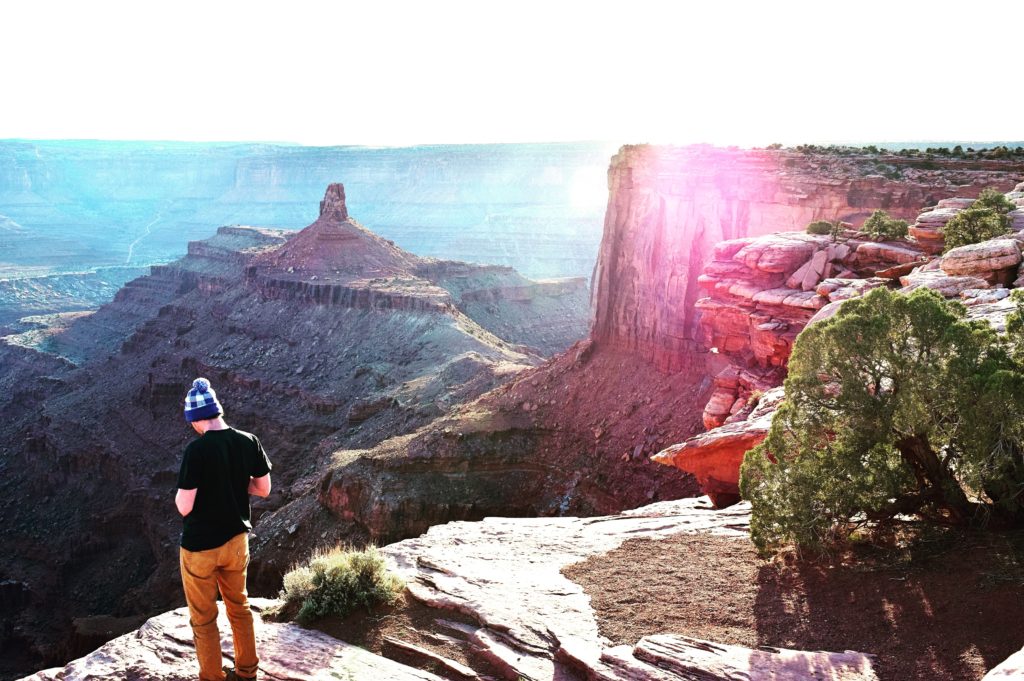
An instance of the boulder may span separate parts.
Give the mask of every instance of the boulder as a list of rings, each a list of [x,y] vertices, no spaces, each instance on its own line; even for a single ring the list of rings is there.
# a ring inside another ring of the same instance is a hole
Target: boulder
[[[705,428],[712,429],[722,425],[731,414],[733,405],[737,398],[733,389],[719,387],[713,392],[706,405],[703,414],[703,423]]]
[[[874,277],[865,279],[835,278],[825,280],[816,288],[817,293],[832,302],[844,300],[862,295],[869,290],[890,284],[887,279],[879,277]]]
[[[856,252],[858,260],[867,263],[884,263],[888,266],[917,262],[927,260],[926,254],[910,243],[878,242],[864,242],[857,247]]]
[[[1005,333],[1007,317],[1017,310],[1017,303],[1008,296],[994,302],[979,302],[967,307],[967,318],[974,320],[985,320],[997,333]]]
[[[801,289],[805,291],[813,290],[820,280],[829,275],[831,268],[830,258],[832,247],[828,249],[815,252],[813,256],[790,276],[786,282],[786,286],[793,289]]]
[[[971,306],[994,303],[1009,297],[1010,293],[1009,289],[1003,288],[996,288],[994,289],[968,289],[961,292],[960,297],[964,305]]]
[[[947,274],[955,276],[976,276],[984,279],[991,284],[1001,283],[1008,284],[1016,278],[1017,267],[1021,261],[1020,246],[1016,240],[1008,238],[1001,238],[963,246],[952,249],[941,259],[941,270]]]
[[[958,297],[963,290],[989,288],[988,282],[984,279],[974,276],[956,276],[947,274],[940,270],[921,270],[915,271],[899,279],[902,286],[902,291],[907,292],[922,287],[929,288],[938,292],[946,298]]]
[[[790,234],[778,234],[759,238],[744,246],[732,256],[734,261],[742,263],[752,270],[769,273],[788,273],[796,271],[814,252],[818,246],[815,238],[808,235]],[[819,237],[823,243],[827,237]]]
[[[913,224],[908,227],[908,234],[915,239],[922,250],[933,255],[941,253],[944,247],[944,226],[953,216],[965,207],[973,203],[973,199],[957,199],[940,200],[940,205],[921,213]]]
[[[675,466],[694,475],[697,479],[703,492],[708,495],[716,507],[724,507],[739,501],[739,470],[745,453],[763,440],[767,433],[773,416],[784,395],[782,388],[778,387],[764,393],[746,420],[723,425],[689,439],[682,443],[671,446],[654,455],[651,459],[658,463]]]
[[[808,325],[827,319],[836,314],[844,300],[835,300],[816,312],[814,316],[808,321]]]
[[[1010,223],[1010,227],[1015,233],[1024,230],[1024,208],[1018,208],[1011,211],[1007,214]],[[1022,197],[1021,201],[1024,201],[1024,197]],[[1019,202],[1018,205],[1022,205]]]
[[[962,209],[970,207],[976,199],[967,197],[951,197],[940,200],[937,204],[937,208],[956,209]]]

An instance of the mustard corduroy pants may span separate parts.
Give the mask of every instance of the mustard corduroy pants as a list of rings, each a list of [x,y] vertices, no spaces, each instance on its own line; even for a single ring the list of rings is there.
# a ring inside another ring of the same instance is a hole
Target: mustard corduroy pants
[[[236,675],[255,678],[259,660],[256,653],[253,619],[247,596],[246,574],[249,558],[248,533],[242,532],[217,548],[194,552],[180,548],[180,567],[184,591],[189,610],[199,668],[199,681],[222,681],[226,678],[222,666],[220,635],[217,625],[217,592],[221,594],[232,631]]]

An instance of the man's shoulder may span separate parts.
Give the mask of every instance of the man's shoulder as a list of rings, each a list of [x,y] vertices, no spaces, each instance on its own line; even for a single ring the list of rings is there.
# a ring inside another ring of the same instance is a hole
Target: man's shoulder
[[[230,429],[232,431],[239,436],[240,436],[255,442],[258,440],[257,436],[252,433],[236,428],[232,426]]]
[[[230,427],[230,430],[237,439],[251,443],[255,446],[260,447],[258,437],[254,434],[234,427]]]

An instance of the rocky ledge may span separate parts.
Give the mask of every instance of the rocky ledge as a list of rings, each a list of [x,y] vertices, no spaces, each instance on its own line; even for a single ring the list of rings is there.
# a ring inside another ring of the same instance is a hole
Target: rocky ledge
[[[607,553],[631,538],[665,538],[676,534],[706,532],[743,541],[747,535],[749,509],[744,504],[716,512],[704,498],[659,503],[614,516],[586,518],[486,519],[479,522],[455,522],[433,527],[425,535],[393,544],[382,549],[394,569],[405,579],[410,596],[437,610],[436,635],[459,641],[508,679],[548,680],[669,681],[699,678],[705,681],[827,679],[856,681],[876,679],[871,656],[853,652],[831,653],[768,649],[754,650],[689,638],[676,632],[647,636],[632,646],[613,646],[600,635],[595,614],[583,589],[561,574],[561,568],[594,555]],[[25,681],[192,679],[194,660],[186,610],[182,608],[152,618],[138,630],[123,636],[63,668],[39,672]],[[341,677],[356,681],[437,679],[434,675],[394,662],[316,632],[293,625],[262,621],[256,626],[267,678],[301,681]],[[483,678],[476,670],[449,664],[450,678]],[[445,611],[459,611],[477,624],[460,625],[445,618]],[[254,609],[260,612],[273,602],[253,598]],[[230,637],[224,639],[225,654],[231,655]]]
[[[794,341],[806,325],[833,315],[844,301],[881,286],[909,291],[923,286],[966,305],[972,318],[984,318],[1001,332],[1007,314],[1016,307],[1009,302],[1010,288],[1024,284],[1019,272],[1024,241],[1024,213],[1021,208],[1011,211],[1007,235],[952,249],[940,256],[944,246],[943,226],[952,216],[970,206],[975,199],[954,196],[924,210],[909,229],[911,237],[888,242],[875,242],[848,228],[835,237],[795,233],[783,233],[725,241],[714,246],[712,259],[696,281],[706,295],[695,303],[700,342],[719,360],[719,369],[713,380],[714,389],[704,409],[703,422],[708,431],[657,453],[652,460],[693,473],[716,505],[738,502],[739,468],[745,452],[762,441],[782,393],[771,390],[781,385]],[[1024,182],[1005,195],[1017,205],[1024,205]]]
[[[253,609],[263,678],[293,681],[315,681],[332,678],[350,679],[354,681],[387,679],[397,681],[440,681],[440,677],[393,661],[319,632],[288,623],[279,623],[263,620],[260,614],[276,602],[266,599],[249,599]],[[193,681],[196,677],[197,667],[187,608],[183,607],[151,618],[139,629],[110,641],[95,651],[61,668],[48,669],[26,677],[21,681],[73,681],[130,680]],[[218,622],[222,635],[222,647],[225,663],[230,664],[233,659],[230,625],[222,610]]]

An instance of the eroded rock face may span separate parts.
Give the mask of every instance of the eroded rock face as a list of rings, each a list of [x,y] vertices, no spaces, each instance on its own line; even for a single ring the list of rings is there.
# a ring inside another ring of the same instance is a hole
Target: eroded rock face
[[[723,508],[739,501],[739,470],[746,452],[764,440],[770,427],[772,418],[784,395],[781,386],[766,391],[746,417],[710,430],[684,442],[670,447],[651,457],[656,462],[671,465],[693,474],[697,479],[703,492],[707,494],[716,507]]]
[[[883,208],[895,217],[913,219],[924,206],[955,196],[975,196],[987,185],[1006,190],[1019,180],[1020,167],[940,161],[934,171],[920,171],[900,157],[826,157],[782,151],[723,149],[703,146],[681,147],[626,146],[614,157],[609,173],[610,193],[604,234],[593,281],[594,341],[628,349],[670,371],[692,364],[700,290],[698,278],[709,262],[732,258],[713,251],[720,242],[781,232],[800,231],[815,220],[843,220],[858,226],[874,209]],[[790,262],[804,263],[805,246],[793,241],[786,249],[775,247],[765,259],[757,250],[748,250],[737,264],[769,274],[789,273],[777,282],[781,287],[796,269],[787,267]],[[866,263],[873,256],[896,264],[905,263],[927,249],[904,254],[899,247],[868,245],[862,255]],[[905,179],[892,180],[870,173],[879,159],[898,167]],[[803,291],[813,290],[802,278],[786,287]],[[816,271],[826,263],[818,262],[808,268],[823,279]]]
[[[960,276],[976,276],[984,279],[990,284],[1010,285],[1017,277],[1017,270],[1021,260],[1020,243],[1014,239],[1004,238],[958,247],[950,250],[941,259],[941,270],[949,275]]]
[[[704,427],[717,428],[744,409],[753,391],[763,392],[781,383],[793,343],[801,330],[827,306],[860,295],[874,287],[892,285],[896,276],[905,269],[915,269],[926,263],[929,257],[912,242],[877,243],[864,240],[851,231],[837,239],[794,232],[722,242],[713,249],[713,258],[697,281],[707,296],[695,302],[699,341],[730,363],[714,377],[715,389],[703,412]],[[965,285],[986,287],[983,280],[975,278],[963,281]]]
[[[344,532],[382,543],[420,534],[433,525],[453,519],[476,520],[492,515],[601,515],[657,501],[695,495],[699,491],[692,477],[679,470],[650,462],[650,455],[701,430],[700,411],[709,393],[703,376],[682,372],[666,374],[633,356],[584,342],[541,366],[518,373],[500,389],[493,390],[408,435],[393,437],[365,450],[339,445],[336,451],[325,450],[314,472],[303,483],[306,489],[317,489],[316,499],[301,497],[262,518],[255,545],[260,558],[250,575],[269,589],[277,589],[281,573],[299,556]]]
[[[714,390],[704,410],[703,423],[710,431],[662,451],[652,459],[696,474],[704,492],[721,505],[739,500],[739,469],[744,453],[763,439],[776,406],[766,404],[751,415],[748,405],[753,394],[781,385],[794,340],[808,324],[826,319],[837,312],[842,302],[880,286],[900,287],[905,293],[923,286],[968,305],[971,318],[984,318],[1001,331],[1005,326],[1005,316],[1012,305],[1006,285],[1016,280],[1021,259],[1020,241],[1013,235],[953,249],[940,258],[932,254],[943,250],[941,230],[937,230],[931,241],[914,239],[877,243],[849,231],[835,239],[799,234],[781,234],[722,242],[713,249],[713,259],[697,281],[708,296],[695,303],[702,342],[730,363],[714,377]],[[973,198],[940,200],[938,208],[925,212],[925,222],[946,218],[973,202]],[[777,403],[782,393],[772,393]]]

